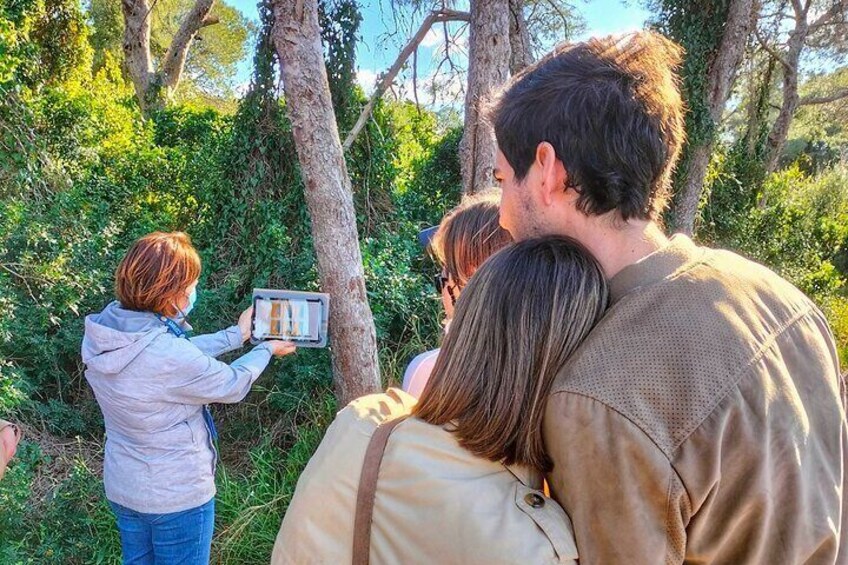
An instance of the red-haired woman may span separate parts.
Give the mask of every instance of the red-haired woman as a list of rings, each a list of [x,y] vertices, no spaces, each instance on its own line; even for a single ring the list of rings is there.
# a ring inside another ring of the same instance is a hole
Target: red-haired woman
[[[272,358],[294,352],[291,342],[266,341],[228,365],[215,359],[222,354],[240,348],[250,335],[250,308],[243,313],[236,325],[216,333],[189,338],[186,317],[194,306],[201,267],[200,259],[186,233],[156,233],[138,239],[123,259],[116,273],[116,300],[101,312],[87,317],[81,355],[87,367],[85,374],[103,414],[107,436],[104,466],[105,493],[116,516],[121,536],[124,563],[165,564],[208,564],[214,523],[215,467],[214,426],[206,405],[213,402],[234,403],[243,399]]]

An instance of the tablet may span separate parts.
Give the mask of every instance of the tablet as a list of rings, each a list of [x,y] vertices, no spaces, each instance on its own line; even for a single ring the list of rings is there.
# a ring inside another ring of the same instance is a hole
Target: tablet
[[[253,313],[251,325],[251,342],[255,344],[265,340],[281,340],[293,342],[296,346],[318,348],[327,346],[327,337],[329,306],[329,294],[269,289],[253,289]]]

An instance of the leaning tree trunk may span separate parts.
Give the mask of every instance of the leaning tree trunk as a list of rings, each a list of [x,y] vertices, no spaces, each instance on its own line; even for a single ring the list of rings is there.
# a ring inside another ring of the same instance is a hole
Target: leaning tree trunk
[[[782,103],[776,119],[769,133],[767,141],[767,151],[766,172],[771,173],[776,170],[784,147],[786,142],[791,124],[799,103],[798,84],[798,69],[806,35],[806,26],[799,26],[790,36],[786,58],[782,63],[783,79]]]
[[[185,17],[177,33],[171,43],[161,65],[160,76],[160,86],[164,99],[170,99],[173,95],[181,78],[188,52],[199,30],[204,27],[218,22],[217,18],[208,16],[215,0],[197,0],[192,8]]]
[[[276,24],[273,33],[275,46],[279,57],[287,107],[305,186],[305,195],[312,223],[312,232],[322,286],[331,296],[330,329],[334,378],[337,398],[343,403],[381,389],[374,323],[367,299],[351,186],[335,120],[323,55],[316,0],[277,0],[275,4]]]
[[[532,48],[528,29],[524,14],[524,0],[509,0],[510,52],[510,72],[513,76],[534,62]]]
[[[481,118],[481,110],[492,91],[506,81],[510,65],[509,0],[472,0],[471,5],[468,81],[466,93],[464,131],[459,150],[464,192],[473,193],[491,186],[493,181],[492,172],[495,163],[496,145],[492,127]]]
[[[733,0],[728,8],[727,18],[723,35],[708,73],[708,86],[706,102],[713,131],[710,135],[688,146],[682,185],[679,190],[675,204],[673,231],[678,231],[689,235],[693,234],[704,181],[712,154],[716,130],[721,121],[722,115],[740,64],[742,60],[747,40],[756,23],[757,12],[754,0]]]

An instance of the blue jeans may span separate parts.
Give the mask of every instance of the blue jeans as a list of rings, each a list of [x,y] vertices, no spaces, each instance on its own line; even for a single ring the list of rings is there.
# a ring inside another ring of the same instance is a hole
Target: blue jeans
[[[120,533],[124,565],[209,565],[211,542],[214,529],[214,498],[202,506],[179,512],[164,514],[148,514],[137,512],[110,501],[110,505],[116,517]]]

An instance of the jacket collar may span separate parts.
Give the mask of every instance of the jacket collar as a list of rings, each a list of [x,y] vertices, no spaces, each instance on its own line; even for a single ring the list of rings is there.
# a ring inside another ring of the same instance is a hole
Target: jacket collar
[[[654,284],[668,278],[688,265],[702,257],[705,251],[694,244],[691,239],[682,234],[675,234],[665,246],[637,262],[624,268],[610,280],[610,291],[611,305],[615,303],[628,294],[640,288]]]
[[[508,465],[504,464],[504,467],[520,482],[524,485],[532,489],[541,490],[543,486],[543,475],[537,470],[527,466],[514,464],[512,465]]]

